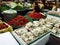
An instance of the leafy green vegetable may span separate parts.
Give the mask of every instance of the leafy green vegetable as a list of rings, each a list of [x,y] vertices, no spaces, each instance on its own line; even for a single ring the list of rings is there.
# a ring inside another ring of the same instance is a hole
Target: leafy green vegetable
[[[23,11],[23,10],[28,9],[28,8],[24,6],[22,7],[18,5],[14,8],[12,9],[16,10]]]
[[[17,6],[13,9],[16,10],[21,10],[24,9],[20,6]]]
[[[23,16],[31,22],[33,22],[33,19],[26,15],[27,16]]]
[[[2,5],[0,8],[2,12],[3,11],[10,9],[10,7],[6,5]]]

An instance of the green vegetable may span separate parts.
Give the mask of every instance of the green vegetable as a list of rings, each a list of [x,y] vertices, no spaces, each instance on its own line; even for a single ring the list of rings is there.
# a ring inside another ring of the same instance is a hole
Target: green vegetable
[[[10,8],[10,7],[6,5],[3,5],[0,7],[1,11],[9,10]]]
[[[17,5],[23,8],[24,6],[22,4],[18,3]]]
[[[25,18],[29,20],[31,22],[33,22],[33,19],[29,17],[26,15]]]
[[[20,10],[24,9],[20,6],[16,6],[16,7],[12,9],[16,10]]]
[[[27,9],[28,9],[28,8],[24,6],[25,7],[17,6],[16,7],[12,9],[21,11]]]

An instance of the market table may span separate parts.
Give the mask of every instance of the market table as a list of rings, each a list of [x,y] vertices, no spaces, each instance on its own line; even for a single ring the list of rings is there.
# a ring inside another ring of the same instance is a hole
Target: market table
[[[11,34],[10,32],[8,32],[0,34],[0,45],[19,45],[12,35]]]

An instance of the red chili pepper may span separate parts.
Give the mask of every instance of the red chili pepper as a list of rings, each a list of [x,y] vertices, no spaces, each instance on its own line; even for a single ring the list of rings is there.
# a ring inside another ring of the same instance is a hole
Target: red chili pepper
[[[39,19],[44,18],[44,15],[40,14],[42,13],[35,12],[28,15],[30,18],[36,19]]]
[[[0,23],[0,30],[8,27],[5,23]]]
[[[8,24],[16,26],[23,26],[28,22],[30,21],[25,18],[25,17],[18,15],[18,16],[11,20],[7,22]]]

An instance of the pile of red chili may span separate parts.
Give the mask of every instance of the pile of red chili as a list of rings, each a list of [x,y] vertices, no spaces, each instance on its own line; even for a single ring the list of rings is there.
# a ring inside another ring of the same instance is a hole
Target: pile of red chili
[[[40,19],[46,17],[40,13],[36,12],[34,12],[28,15],[28,16],[33,19]]]
[[[23,26],[28,22],[30,21],[23,16],[17,15],[19,16],[17,16],[13,19],[9,20],[7,23],[14,26]]]
[[[5,28],[9,28],[7,27],[9,26],[4,23],[0,23],[0,30]]]

